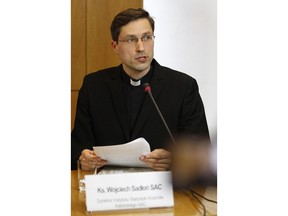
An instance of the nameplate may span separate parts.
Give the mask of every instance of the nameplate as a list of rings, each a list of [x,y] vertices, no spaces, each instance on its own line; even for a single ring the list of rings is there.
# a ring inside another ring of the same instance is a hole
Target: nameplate
[[[153,171],[151,172],[142,172],[128,173],[114,174],[92,175],[85,176],[86,188],[86,203],[87,211],[96,211],[114,210],[135,209],[147,208],[166,207],[173,207],[174,203],[172,181],[172,176],[170,171]]]

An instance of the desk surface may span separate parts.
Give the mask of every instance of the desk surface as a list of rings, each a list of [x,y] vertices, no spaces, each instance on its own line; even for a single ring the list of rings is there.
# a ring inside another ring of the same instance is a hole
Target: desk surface
[[[81,192],[81,194],[78,189],[77,175],[77,171],[71,171],[71,216],[98,215],[96,216],[106,215],[104,216],[115,215],[119,216],[128,215],[135,215],[139,216],[146,215],[162,215],[168,216],[173,215],[177,216],[190,215],[196,216],[199,215],[203,215],[203,209],[201,205],[197,201],[188,191],[174,190],[174,207],[172,208],[145,209],[131,210],[109,211],[88,213],[86,210],[85,197],[85,193]],[[217,201],[217,188],[211,187],[201,188],[203,187],[193,190],[209,199]],[[207,201],[200,197],[198,197],[205,206],[207,216],[217,215],[217,204]]]

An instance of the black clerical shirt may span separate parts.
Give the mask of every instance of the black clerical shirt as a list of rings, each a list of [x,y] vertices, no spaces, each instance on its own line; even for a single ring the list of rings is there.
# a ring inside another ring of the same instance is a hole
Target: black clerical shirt
[[[143,84],[147,82],[148,83],[150,83],[153,73],[153,68],[152,65],[148,73],[143,77],[139,80],[134,80],[131,78],[122,70],[123,90],[125,100],[127,116],[129,118],[127,119],[130,127],[130,136],[131,136],[141,108],[144,100],[145,94],[146,94],[144,90]]]

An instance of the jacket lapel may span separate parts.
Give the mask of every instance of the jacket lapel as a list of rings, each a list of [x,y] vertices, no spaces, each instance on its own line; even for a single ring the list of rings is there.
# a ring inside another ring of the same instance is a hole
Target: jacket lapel
[[[118,70],[114,73],[112,78],[110,82],[110,87],[113,105],[118,118],[119,124],[120,124],[124,135],[126,140],[129,141],[129,127],[127,119],[127,115],[125,109],[125,102],[123,92],[123,88],[121,80],[120,69],[120,67],[118,67]]]

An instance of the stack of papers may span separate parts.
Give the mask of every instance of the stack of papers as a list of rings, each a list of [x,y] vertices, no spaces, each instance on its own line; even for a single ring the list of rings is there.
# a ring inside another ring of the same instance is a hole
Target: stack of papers
[[[120,166],[131,167],[148,167],[145,163],[139,160],[139,157],[147,155],[147,154],[151,152],[149,143],[143,138],[139,138],[133,141],[123,144],[105,146],[101,146],[93,147],[95,153],[103,159],[108,161],[108,165]]]
[[[145,167],[131,167],[115,166],[106,166],[98,173],[97,173],[98,175],[105,174],[120,174],[127,173],[144,172],[153,172],[155,171],[151,168]]]

